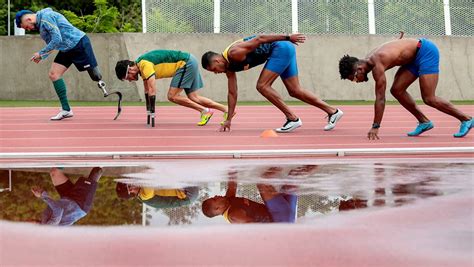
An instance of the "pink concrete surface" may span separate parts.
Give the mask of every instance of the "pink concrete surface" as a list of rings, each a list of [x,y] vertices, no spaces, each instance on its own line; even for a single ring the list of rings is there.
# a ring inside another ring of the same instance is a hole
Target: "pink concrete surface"
[[[157,228],[123,226],[102,228],[98,227],[81,227],[75,226],[67,228],[49,227],[20,223],[0,222],[0,266],[201,266],[378,266],[430,267],[445,266],[461,267],[473,266],[474,262],[473,254],[474,242],[473,210],[474,198],[473,194],[445,196],[421,201],[414,205],[388,209],[355,211],[322,217],[295,225],[234,225],[215,227]]]

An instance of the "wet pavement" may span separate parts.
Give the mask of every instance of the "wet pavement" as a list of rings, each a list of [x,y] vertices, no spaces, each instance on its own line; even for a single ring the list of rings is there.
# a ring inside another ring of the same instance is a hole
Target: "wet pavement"
[[[258,161],[236,160],[176,160],[145,162],[134,162],[121,165],[95,167],[93,162],[81,165],[67,164],[44,164],[40,166],[2,166],[0,173],[0,219],[4,220],[56,225],[144,225],[153,227],[227,225],[238,223],[272,223],[276,222],[310,224],[324,216],[338,216],[363,211],[373,211],[396,208],[447,196],[473,194],[474,159],[388,160],[336,161],[302,160],[266,160]]]

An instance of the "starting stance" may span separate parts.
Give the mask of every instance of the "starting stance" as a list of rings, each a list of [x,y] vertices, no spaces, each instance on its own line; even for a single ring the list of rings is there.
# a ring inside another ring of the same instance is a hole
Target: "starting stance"
[[[227,120],[227,108],[223,105],[200,95],[196,92],[203,87],[202,79],[196,58],[191,54],[187,52],[171,50],[154,50],[144,54],[134,61],[126,60],[117,61],[115,71],[118,79],[132,81],[137,81],[139,75],[143,78],[146,104],[148,115],[147,123],[150,124],[150,116],[152,125],[154,127],[156,92],[156,79],[173,77],[168,92],[168,100],[179,105],[191,108],[201,113],[201,119],[197,126],[205,126],[213,114],[213,109],[218,109],[224,113],[224,120]],[[180,96],[183,89],[188,97]]]
[[[434,127],[433,123],[424,115],[406,89],[419,77],[419,83],[421,90],[421,95],[424,103],[458,119],[462,123],[459,130],[453,137],[462,137],[467,135],[472,126],[473,122],[472,117],[465,114],[456,108],[449,102],[435,95],[439,74],[439,51],[435,44],[429,40],[425,39],[400,39],[385,43],[371,51],[364,59],[360,59],[346,55],[341,58],[339,62],[339,70],[341,78],[356,82],[364,82],[368,81],[368,73],[371,72],[375,82],[375,94],[376,96],[374,108],[375,112],[372,128],[368,131],[368,138],[371,140],[379,139],[378,134],[382,119],[385,107],[385,93],[387,84],[386,80],[385,71],[396,66],[400,66],[395,76],[394,81],[390,90],[393,96],[399,101],[401,105],[417,118],[418,122],[416,129],[406,134],[409,136],[417,136],[426,131],[430,130]]]
[[[302,121],[288,106],[277,92],[272,87],[273,82],[280,76],[287,90],[291,96],[316,107],[320,108],[328,114],[328,123],[323,130],[331,130],[336,126],[336,122],[342,117],[343,113],[342,111],[332,107],[323,101],[319,99],[311,92],[301,87],[298,77],[295,44],[304,42],[306,38],[303,34],[293,34],[291,35],[261,35],[248,37],[237,41],[228,46],[221,55],[211,51],[205,53],[202,57],[202,67],[207,70],[216,73],[226,73],[228,80],[228,106],[229,114],[228,118],[221,127],[221,131],[230,130],[231,124],[231,120],[235,114],[235,109],[237,101],[237,81],[236,72],[246,70],[266,62],[264,67],[257,82],[256,88],[260,93],[281,111],[285,114],[287,120],[282,127],[275,129],[278,132],[290,132],[302,125]]]

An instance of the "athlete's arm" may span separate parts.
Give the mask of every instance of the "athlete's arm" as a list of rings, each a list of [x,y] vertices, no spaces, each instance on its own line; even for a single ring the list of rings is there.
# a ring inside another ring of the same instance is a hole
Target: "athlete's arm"
[[[144,92],[145,94],[149,94],[149,90],[147,80],[143,80],[144,88]]]
[[[290,35],[259,35],[256,37],[244,42],[240,42],[235,44],[230,48],[228,52],[229,58],[236,62],[240,62],[244,60],[247,54],[258,48],[261,44],[287,40],[292,42],[296,44],[305,42],[306,37],[302,34],[292,34]]]
[[[372,70],[373,77],[375,81],[375,93],[376,97],[374,105],[374,114],[373,125],[380,125],[383,117],[385,106],[385,100],[386,82],[385,69],[381,63],[376,63],[375,67]],[[378,127],[372,127],[368,134],[368,138],[371,140],[379,139],[378,134]]]
[[[156,94],[156,85],[155,80],[156,82],[155,75],[153,75],[148,78],[149,79],[144,80],[145,90],[146,91],[148,92],[149,96],[157,95]]]
[[[235,106],[236,108],[238,90],[236,73],[234,72],[226,72],[226,75],[228,79],[228,117],[227,119],[221,127],[220,130],[221,132],[226,130],[230,131],[231,123],[231,121],[235,113]]]
[[[46,31],[50,34],[51,38],[47,45],[38,52],[42,59],[44,59],[48,56],[51,51],[56,49],[62,41],[62,39],[60,31],[58,26],[56,22],[53,18],[48,18],[44,17],[41,21],[41,25],[40,32],[42,31]]]
[[[229,181],[227,185],[228,189],[227,187],[226,195],[224,196],[229,197],[236,197],[237,185],[238,184],[234,181]]]

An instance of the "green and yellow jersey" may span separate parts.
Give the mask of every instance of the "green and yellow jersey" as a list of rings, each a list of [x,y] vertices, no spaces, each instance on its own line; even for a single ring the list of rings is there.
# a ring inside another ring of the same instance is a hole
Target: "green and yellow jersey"
[[[139,198],[142,200],[148,200],[156,196],[171,197],[175,197],[179,199],[185,199],[187,194],[183,191],[185,190],[177,189],[161,189],[149,188],[145,187],[140,190],[139,194]]]
[[[135,61],[138,67],[141,78],[145,80],[149,78],[154,75],[156,79],[163,78],[173,77],[177,70],[185,66],[190,56],[189,52],[185,52],[173,50],[153,50],[142,55],[138,57]]]

